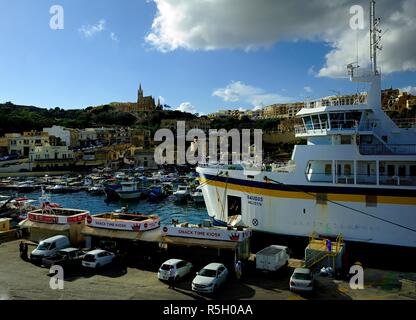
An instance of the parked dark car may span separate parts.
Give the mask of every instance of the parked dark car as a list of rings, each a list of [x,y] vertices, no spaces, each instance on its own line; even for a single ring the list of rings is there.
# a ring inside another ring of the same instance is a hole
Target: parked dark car
[[[51,257],[45,258],[42,259],[42,265],[46,267],[50,267],[54,265],[59,265],[65,268],[73,268],[80,267],[83,259],[86,253],[80,249],[72,248],[67,248],[61,250],[55,255]]]
[[[6,161],[17,160],[21,157],[17,154],[10,154],[12,155],[8,155],[1,157],[0,156],[0,161]]]

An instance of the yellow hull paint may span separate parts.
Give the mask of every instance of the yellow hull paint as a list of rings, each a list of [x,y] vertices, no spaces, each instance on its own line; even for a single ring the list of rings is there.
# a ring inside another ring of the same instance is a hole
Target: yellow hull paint
[[[219,188],[225,188],[246,193],[279,198],[288,198],[297,199],[316,200],[316,194],[312,193],[290,191],[272,190],[261,188],[251,187],[211,180],[200,178],[200,183]],[[386,204],[412,205],[416,205],[416,197],[406,197],[384,196],[377,196],[377,203]],[[351,202],[366,203],[366,195],[346,194],[332,194],[328,193],[326,198],[330,201],[345,202]]]

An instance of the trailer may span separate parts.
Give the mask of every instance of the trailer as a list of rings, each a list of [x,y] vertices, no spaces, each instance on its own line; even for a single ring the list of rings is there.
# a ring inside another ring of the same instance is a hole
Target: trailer
[[[266,271],[277,271],[288,264],[289,256],[289,251],[288,247],[284,246],[274,245],[265,248],[260,251],[256,253],[256,269]]]

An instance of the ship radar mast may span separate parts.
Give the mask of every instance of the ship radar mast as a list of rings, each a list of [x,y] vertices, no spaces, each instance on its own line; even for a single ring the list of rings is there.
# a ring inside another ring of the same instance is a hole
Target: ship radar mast
[[[376,9],[375,11],[376,2],[375,0],[371,0],[370,5],[370,57],[372,69],[372,72],[376,75],[379,73],[377,67],[377,54],[378,50],[382,50],[382,46],[380,44],[382,36],[381,35],[382,30],[378,28],[381,20],[380,18],[376,18]]]
[[[371,66],[370,70],[358,72],[359,67],[358,62],[349,64],[347,67],[350,78],[352,82],[370,83],[372,88],[368,91],[367,104],[370,105],[375,110],[381,110],[381,74],[377,67],[377,55],[378,51],[382,50],[382,46],[380,45],[382,37],[379,27],[381,19],[376,17],[376,0],[370,0],[370,54]]]

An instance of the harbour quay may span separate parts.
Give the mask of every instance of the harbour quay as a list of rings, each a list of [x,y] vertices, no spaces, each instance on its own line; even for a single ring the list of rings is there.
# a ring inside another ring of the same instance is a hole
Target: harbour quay
[[[113,265],[96,273],[75,271],[65,275],[64,290],[51,290],[49,284],[50,280],[49,269],[39,267],[19,259],[19,240],[0,244],[0,299],[38,300],[54,300],[58,299],[73,300],[95,299],[100,300],[183,300],[204,299],[209,300],[214,297],[198,295],[190,290],[192,278],[187,278],[177,284],[174,290],[168,288],[167,284],[157,280],[157,265],[153,266],[146,265],[143,260],[132,259],[127,262],[126,266]],[[359,300],[403,300],[416,299],[414,288],[414,278],[416,274],[404,274],[397,272],[384,271],[373,269],[365,269],[365,290],[352,290],[347,282],[321,276],[317,281],[317,289],[314,294],[307,296],[290,292],[289,287],[290,267],[285,272],[271,275],[245,270],[241,281],[231,280],[216,294],[215,299],[224,300],[256,299],[263,300],[297,300],[306,299],[329,300],[348,299]]]

